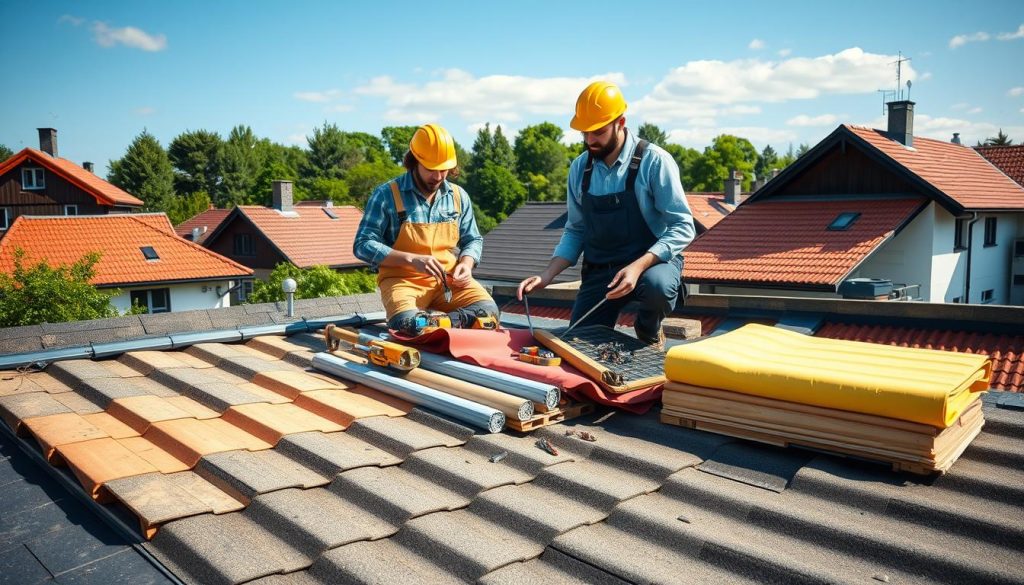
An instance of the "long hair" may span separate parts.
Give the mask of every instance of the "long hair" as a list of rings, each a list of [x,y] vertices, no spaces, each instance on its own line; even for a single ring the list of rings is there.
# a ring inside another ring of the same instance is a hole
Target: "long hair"
[[[410,173],[414,173],[420,164],[416,158],[411,152],[410,150],[407,150],[403,158],[403,165]],[[458,178],[460,173],[460,167],[457,166],[449,170],[447,178],[449,180],[453,180]]]

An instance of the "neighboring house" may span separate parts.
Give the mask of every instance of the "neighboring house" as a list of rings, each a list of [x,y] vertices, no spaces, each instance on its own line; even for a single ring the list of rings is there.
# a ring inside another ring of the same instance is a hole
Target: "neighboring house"
[[[835,297],[846,279],[867,279],[883,291],[887,280],[895,286],[895,293],[930,302],[1021,304],[1024,298],[1024,189],[968,146],[912,136],[914,102],[890,102],[888,131],[843,124],[686,249],[685,283],[707,293]]]
[[[736,203],[729,204],[725,193],[707,192],[686,192],[686,198],[691,209],[697,235],[702,234],[712,228],[736,208]]]
[[[365,263],[354,256],[352,250],[356,231],[362,216],[361,210],[351,206],[334,207],[328,202],[320,202],[316,205],[292,204],[292,183],[287,181],[274,181],[273,207],[255,206],[237,206],[203,241],[204,246],[224,256],[253,269],[257,278],[265,278],[278,263],[290,263],[300,268],[324,265],[339,271],[366,267]],[[240,300],[244,300],[250,291],[243,288]]]
[[[95,267],[95,274],[90,283],[99,288],[118,288],[121,292],[111,303],[121,312],[138,303],[152,313],[230,307],[228,292],[234,286],[251,278],[252,270],[177,236],[164,213],[68,217],[48,217],[22,216],[17,219],[0,242],[0,271],[10,273],[13,268],[13,256],[16,249],[25,250],[25,262],[30,265],[45,259],[51,266],[72,264],[90,252],[99,251],[102,255]]]
[[[216,230],[223,221],[230,213],[231,209],[219,209],[215,208],[211,205],[209,209],[198,214],[176,226],[174,231],[180,236],[196,243],[202,244],[212,232]]]
[[[138,211],[145,205],[142,201],[94,174],[92,162],[85,162],[82,167],[58,156],[57,141],[57,130],[50,128],[39,128],[40,149],[25,148],[0,164],[0,238],[7,231],[18,217],[25,215],[97,215]]]
[[[497,282],[518,282],[525,278],[542,272],[547,265],[562,234],[567,219],[566,202],[528,202],[515,211],[499,225],[484,236],[484,244],[480,265],[474,269],[474,277],[483,280]],[[580,280],[580,264],[567,269],[555,278],[556,283]]]
[[[1000,170],[1019,184],[1024,185],[1024,144],[1019,145],[1003,146],[982,146],[974,147],[975,150]]]

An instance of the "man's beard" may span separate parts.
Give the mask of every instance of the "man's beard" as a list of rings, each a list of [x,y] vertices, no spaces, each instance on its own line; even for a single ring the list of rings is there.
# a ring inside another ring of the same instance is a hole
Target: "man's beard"
[[[603,160],[617,149],[619,145],[619,138],[617,134],[613,134],[605,145],[596,150],[592,149],[589,145],[587,148],[592,158]]]
[[[426,195],[431,195],[437,191],[443,182],[443,179],[432,185],[428,184],[418,173],[414,173],[414,179],[420,191]]]

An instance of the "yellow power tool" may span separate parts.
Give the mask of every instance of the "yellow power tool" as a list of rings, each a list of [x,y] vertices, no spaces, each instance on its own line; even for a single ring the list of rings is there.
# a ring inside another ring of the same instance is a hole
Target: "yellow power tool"
[[[418,350],[368,335],[335,326],[331,324],[325,328],[325,340],[329,351],[334,351],[341,348],[341,341],[349,344],[355,352],[366,356],[371,363],[383,367],[389,367],[397,370],[406,371],[412,370],[420,364],[421,358]]]

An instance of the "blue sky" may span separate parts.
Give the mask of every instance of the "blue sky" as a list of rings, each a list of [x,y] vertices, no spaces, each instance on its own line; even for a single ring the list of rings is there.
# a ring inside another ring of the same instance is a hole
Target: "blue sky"
[[[1024,1],[789,2],[607,2],[603,1],[433,2],[73,2],[0,0],[0,53],[11,68],[0,96],[0,142],[15,150],[38,145],[36,127],[57,127],[61,155],[77,162],[92,160],[102,174],[144,127],[166,144],[183,130],[207,129],[226,134],[235,124],[249,124],[257,134],[282,143],[303,144],[313,128],[327,121],[346,129],[378,133],[382,126],[437,121],[467,147],[483,122],[501,123],[510,134],[539,121],[551,121],[567,129],[576,95],[590,80],[603,77],[619,82],[629,102],[628,123],[656,122],[676,142],[701,149],[723,131],[748,137],[759,149],[768,144],[783,152],[790,143],[815,143],[843,122],[885,127],[879,90],[896,88],[895,57],[899,51],[912,59],[902,70],[916,105],[916,134],[944,139],[959,131],[970,145],[1002,129],[1018,142],[1024,141]]]

